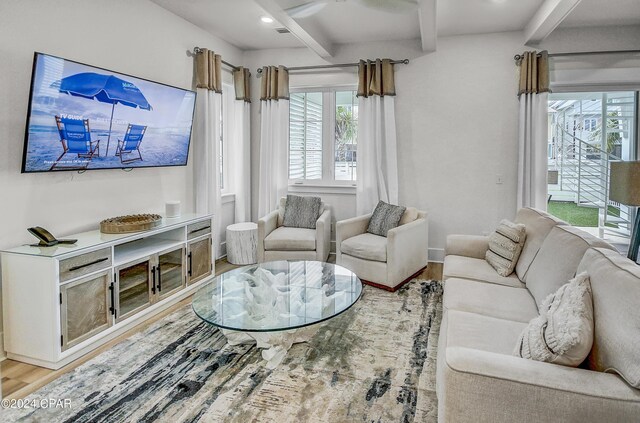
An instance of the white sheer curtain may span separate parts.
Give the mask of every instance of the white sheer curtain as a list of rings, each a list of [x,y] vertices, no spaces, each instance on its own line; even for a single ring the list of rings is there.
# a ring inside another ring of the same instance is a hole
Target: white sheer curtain
[[[221,116],[222,94],[203,88],[197,88],[196,111],[193,138],[193,156],[195,208],[197,213],[214,214],[213,242],[214,246],[214,258],[220,258],[221,208],[221,193],[219,176],[220,168],[220,156]]]
[[[543,210],[547,210],[547,182],[548,162],[547,158],[548,138],[548,103],[549,79],[548,52],[529,51],[524,53],[520,63],[519,100],[519,127],[518,142],[519,146],[518,167],[517,208],[532,207]]]
[[[359,97],[358,112],[358,148],[357,163],[358,175],[356,187],[356,210],[358,215],[366,214],[372,212],[379,200],[398,205],[398,179],[395,110],[394,96],[373,96],[367,98]]]
[[[258,217],[264,216],[275,208],[280,197],[285,196],[288,190],[288,156],[289,134],[289,73],[283,66],[264,66],[262,71],[260,98],[261,102],[260,153],[259,182]]]
[[[517,207],[533,207],[543,210],[547,210],[547,176],[548,162],[547,158],[548,132],[548,93],[544,92],[537,94],[521,94],[519,102],[519,133],[518,137],[519,149],[518,172]]]
[[[258,216],[261,217],[274,210],[280,197],[286,196],[288,189],[288,155],[289,133],[289,100],[282,99],[278,100],[267,100],[261,101],[261,118],[259,192]]]
[[[356,211],[358,215],[366,214],[372,212],[379,200],[398,205],[398,178],[395,103],[395,90],[393,66],[388,58],[375,61],[360,61],[359,71],[358,104],[358,140],[356,198]]]
[[[227,151],[225,157],[227,165],[228,189],[235,194],[235,222],[247,222],[251,220],[250,161],[250,103],[240,100],[236,100],[233,96],[229,96],[224,108],[227,138]]]

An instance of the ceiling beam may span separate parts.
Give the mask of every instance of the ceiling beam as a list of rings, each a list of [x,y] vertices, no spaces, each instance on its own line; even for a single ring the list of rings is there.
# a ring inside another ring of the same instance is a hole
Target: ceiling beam
[[[525,40],[525,44],[538,44],[551,34],[556,28],[582,0],[545,0],[524,29]]]
[[[419,0],[419,19],[421,38],[422,52],[432,52],[436,51],[437,37],[437,23],[436,16],[437,0]]]
[[[318,29],[307,23],[304,26],[289,16],[283,8],[274,0],[255,0],[258,5],[268,14],[287,29],[302,42],[322,58],[329,58],[333,56],[334,47],[330,40]]]

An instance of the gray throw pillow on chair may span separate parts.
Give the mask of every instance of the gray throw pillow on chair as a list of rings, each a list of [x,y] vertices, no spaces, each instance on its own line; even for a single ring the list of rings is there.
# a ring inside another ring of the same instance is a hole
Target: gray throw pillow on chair
[[[376,235],[386,237],[389,230],[397,227],[407,207],[393,205],[380,201],[379,201],[370,219],[367,232]]]
[[[314,229],[316,228],[316,223],[320,215],[321,199],[318,197],[307,197],[292,195],[287,195],[287,197],[284,211],[283,226],[288,227]]]

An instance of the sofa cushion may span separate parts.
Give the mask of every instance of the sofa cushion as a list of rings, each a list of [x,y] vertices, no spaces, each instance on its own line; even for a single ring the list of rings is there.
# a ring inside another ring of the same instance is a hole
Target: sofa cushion
[[[540,315],[533,319],[521,335],[514,350],[514,355],[523,358],[575,367],[579,366],[584,361],[592,347],[593,339],[593,316],[592,295],[587,272],[582,272],[543,301],[540,307]]]
[[[484,256],[486,260],[496,271],[500,275],[506,277],[513,273],[524,244],[526,236],[526,230],[524,224],[516,224],[505,219],[500,222],[496,230],[489,237],[489,248]]]
[[[468,348],[491,352],[508,355],[511,355],[514,346],[520,334],[527,325],[526,323],[491,317],[473,313],[455,310],[450,310],[447,312],[446,339],[446,348],[457,347]]]
[[[415,221],[418,217],[418,209],[414,207],[407,207],[400,220],[399,225],[399,226]]]
[[[365,233],[346,239],[341,243],[340,248],[342,254],[346,254],[363,259],[382,262],[386,262],[387,258],[387,238],[369,233]]]
[[[443,354],[438,353],[437,365],[438,415],[440,422],[534,423],[579,422],[594,422],[637,423],[640,412],[640,390],[632,388],[616,375],[534,361],[470,348],[450,347]]]
[[[264,244],[265,250],[298,251],[312,251],[316,249],[316,232],[314,229],[292,228],[282,226],[282,227],[277,228],[264,238]]]
[[[591,247],[602,247],[614,249],[610,244],[573,226],[554,226],[544,241],[535,259],[531,265],[524,281],[538,304],[565,284],[576,275],[576,270],[587,249]]]
[[[578,268],[578,272],[586,271],[590,277],[593,298],[594,320],[594,343],[588,359],[589,368],[600,371],[619,373],[632,387],[640,388],[640,266],[616,252],[608,249],[592,249],[586,252]]]
[[[376,235],[386,237],[389,230],[397,227],[406,209],[406,207],[389,204],[383,201],[379,201],[372,214],[367,228],[367,232]]]
[[[514,272],[507,277],[500,276],[496,272],[484,259],[453,255],[447,255],[444,260],[443,275],[444,280],[455,277],[508,286],[517,287],[521,288],[525,286],[518,278]]]
[[[538,310],[534,300],[526,288],[518,288],[464,279],[452,278],[447,280],[443,300],[443,306],[445,310],[455,310],[475,313],[487,316],[511,320],[526,323],[538,315]]]
[[[566,223],[549,214],[539,210],[531,208],[521,208],[517,213],[515,220],[516,223],[523,223],[526,228],[527,237],[521,254],[515,269],[520,280],[525,280],[526,274],[530,266],[537,254],[544,240],[553,227],[557,225],[566,225]]]

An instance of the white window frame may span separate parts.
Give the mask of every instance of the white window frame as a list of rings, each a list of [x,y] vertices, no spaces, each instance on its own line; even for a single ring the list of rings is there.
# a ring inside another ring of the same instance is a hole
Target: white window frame
[[[332,188],[330,187],[351,188],[356,186],[356,181],[339,180],[335,180],[335,129],[336,107],[336,97],[335,93],[338,91],[357,91],[357,85],[349,84],[348,85],[314,86],[294,87],[290,88],[290,93],[322,92],[323,104],[323,113],[322,132],[323,136],[322,145],[322,179],[289,179],[289,186],[303,187]],[[287,144],[287,171],[289,174],[289,156],[290,146]]]
[[[584,118],[584,130],[588,132],[594,132],[597,127],[598,126],[596,118],[586,117],[588,118]]]

